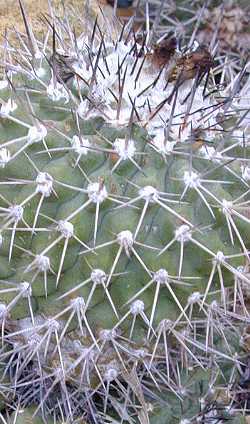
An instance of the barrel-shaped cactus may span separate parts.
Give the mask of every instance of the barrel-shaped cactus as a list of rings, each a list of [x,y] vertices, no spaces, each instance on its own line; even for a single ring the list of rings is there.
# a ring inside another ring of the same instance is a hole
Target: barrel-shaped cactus
[[[250,219],[249,214],[249,116],[247,102],[250,90],[244,68],[237,76],[219,66],[209,49],[194,42],[180,49],[175,38],[167,35],[161,40],[154,40],[154,30],[134,33],[131,22],[123,25],[100,27],[97,20],[77,37],[69,19],[57,20],[55,10],[48,21],[48,31],[43,42],[36,40],[21,2],[27,35],[19,35],[19,48],[5,41],[5,74],[1,84],[0,209],[1,213],[0,292],[1,345],[0,360],[3,414],[10,416],[10,404],[18,406],[14,422],[23,422],[23,413],[46,422],[117,422],[170,423],[223,422],[229,417],[236,423],[242,419],[233,415],[240,400],[229,395],[244,360],[240,355],[240,331],[249,317],[243,296],[250,283],[249,270]],[[227,402],[220,394],[227,391]],[[20,414],[20,408],[30,408]]]

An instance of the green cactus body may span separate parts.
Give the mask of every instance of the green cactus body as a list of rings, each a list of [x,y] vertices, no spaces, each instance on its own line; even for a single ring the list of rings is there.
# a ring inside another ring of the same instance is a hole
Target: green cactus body
[[[74,43],[73,30],[54,20],[54,38],[60,33],[61,59],[70,78],[65,81],[54,51],[37,41],[29,33],[25,40],[26,49],[20,57],[21,66],[12,64],[7,72],[6,86],[1,93],[0,199],[1,223],[0,281],[2,341],[0,356],[3,377],[8,377],[22,408],[28,408],[15,422],[66,422],[101,422],[194,423],[216,418],[221,410],[221,420],[229,416],[237,423],[240,419],[215,400],[216,388],[237,375],[239,364],[239,330],[247,317],[242,293],[250,283],[248,271],[250,241],[249,200],[249,116],[241,108],[241,93],[249,92],[249,80],[235,98],[215,87],[212,76],[204,89],[204,80],[210,69],[201,64],[185,67],[200,50],[195,44],[185,52],[176,50],[164,69],[159,69],[151,44],[141,44],[130,37],[129,24],[121,38],[111,39],[108,31],[82,34]],[[226,77],[233,93],[235,83]]]

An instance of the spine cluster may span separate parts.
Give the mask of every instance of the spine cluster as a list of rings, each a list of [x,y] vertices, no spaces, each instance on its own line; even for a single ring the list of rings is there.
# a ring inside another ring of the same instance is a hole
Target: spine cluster
[[[1,331],[0,364],[0,416],[6,423],[15,406],[15,420],[24,413],[35,421],[77,423],[79,419],[91,423],[158,423],[188,424],[231,421],[238,424],[244,400],[233,387],[244,378],[246,363],[243,341],[249,318],[247,299],[250,281],[249,249],[250,231],[249,97],[250,91],[249,66],[248,61],[238,70],[216,53],[216,43],[204,47],[196,41],[197,26],[184,47],[176,36],[166,32],[157,37],[157,17],[151,27],[146,3],[146,30],[134,27],[134,19],[102,28],[97,20],[77,37],[70,17],[57,18],[55,9],[47,22],[48,28],[43,41],[36,39],[21,0],[20,5],[27,34],[18,34],[19,47],[6,40],[4,47],[5,73],[0,85],[0,216],[0,317]]]

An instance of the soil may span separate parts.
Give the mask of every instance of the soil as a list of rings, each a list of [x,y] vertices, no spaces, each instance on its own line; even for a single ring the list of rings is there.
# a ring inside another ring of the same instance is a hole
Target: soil
[[[6,31],[12,30],[25,31],[22,17],[19,5],[19,0],[0,0],[0,41],[2,41]],[[63,2],[65,6],[72,6],[75,10],[84,16],[84,9],[87,1],[94,15],[98,14],[100,19],[102,19],[100,12],[101,8],[107,18],[112,18],[113,8],[107,4],[107,0],[49,0],[53,6],[57,6],[57,12],[63,9],[59,7]],[[22,0],[23,4],[31,22],[32,22],[32,27],[36,34],[42,33],[44,29],[44,24],[42,20],[42,15],[48,13],[48,0]],[[125,17],[129,18],[133,12],[133,8],[129,8],[125,9],[121,9],[117,12],[120,17]],[[8,33],[8,40],[12,35]]]
[[[19,7],[18,0],[0,0],[0,33],[2,37],[5,32],[6,28],[10,29],[14,28],[18,30],[24,30],[24,27]],[[39,20],[38,16],[44,13],[48,12],[48,4],[46,0],[26,0],[24,3],[27,11],[29,15],[32,20],[34,19],[37,25],[41,26],[40,18]]]
[[[11,29],[15,29],[20,31],[24,31],[24,26],[20,9],[19,4],[19,0],[0,0],[0,35],[1,39],[5,34],[6,28]],[[26,11],[32,24],[32,26],[36,33],[43,32],[44,24],[41,18],[43,14],[48,13],[48,0],[22,0]],[[76,7],[77,5],[79,9],[84,7],[84,0],[64,0],[64,4],[68,7],[70,5]],[[57,6],[63,2],[59,0],[51,0],[52,5]],[[91,3],[94,4],[97,0],[91,0]]]

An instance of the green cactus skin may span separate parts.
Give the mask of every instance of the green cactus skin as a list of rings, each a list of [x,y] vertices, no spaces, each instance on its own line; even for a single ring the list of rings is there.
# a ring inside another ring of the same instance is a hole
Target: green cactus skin
[[[214,77],[222,71],[211,54],[195,43],[180,51],[176,48],[167,59],[164,68],[159,67],[153,32],[148,32],[144,41],[133,39],[130,22],[123,28],[116,23],[117,36],[96,23],[77,38],[68,21],[51,18],[44,44],[34,38],[23,4],[19,1],[28,32],[18,49],[5,42],[5,76],[1,83],[0,134],[0,212],[1,216],[0,289],[1,346],[0,351],[0,382],[3,386],[4,401],[0,398],[3,417],[10,417],[8,403],[16,402],[24,412],[11,415],[10,423],[67,422],[181,424],[229,421],[236,424],[241,422],[236,396],[228,396],[228,403],[223,403],[218,394],[223,387],[229,388],[242,372],[245,359],[240,336],[249,317],[243,296],[250,283],[249,268],[250,229],[249,204],[250,173],[249,158],[249,114],[246,99],[250,92],[250,82],[243,70],[237,75],[226,68],[221,77],[223,84],[216,85]]]

